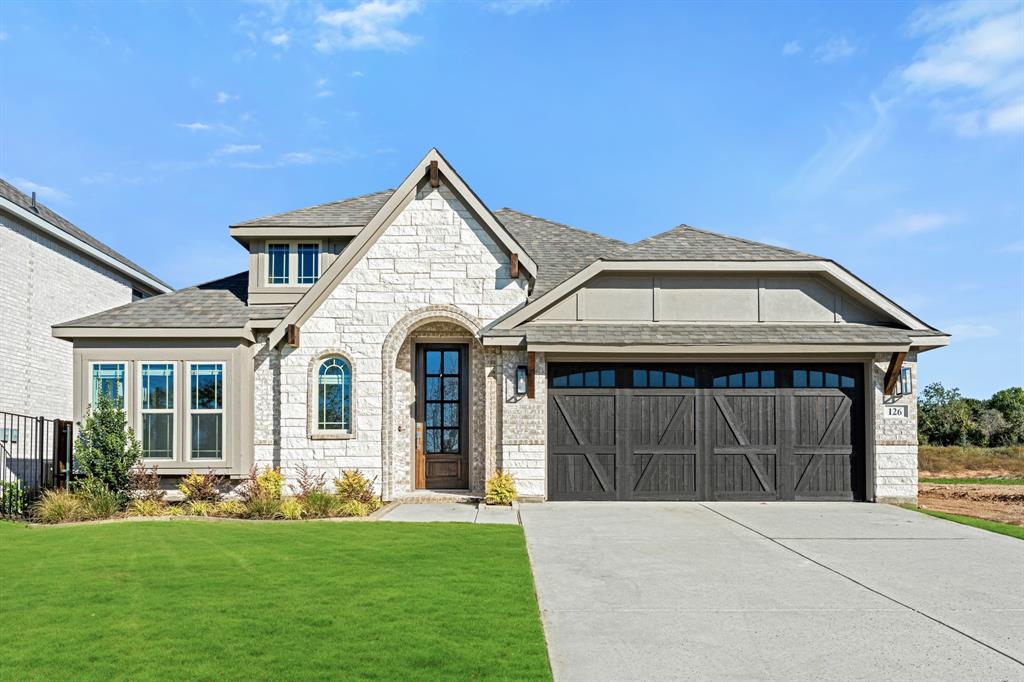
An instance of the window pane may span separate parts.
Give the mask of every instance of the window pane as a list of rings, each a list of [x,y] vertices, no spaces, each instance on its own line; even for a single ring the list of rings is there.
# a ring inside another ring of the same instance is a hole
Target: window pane
[[[819,388],[823,387],[823,373],[820,371],[809,371],[809,384],[811,388]]]
[[[750,388],[755,388],[759,386],[758,376],[758,372],[755,371],[745,372],[744,379],[744,386]]]
[[[647,387],[648,374],[646,370],[633,369],[633,386],[642,388],[643,387]]]
[[[459,430],[455,429],[444,429],[443,432],[443,443],[442,441],[443,452],[448,453],[456,453],[460,451],[459,442]]]
[[[584,383],[586,387],[599,387],[600,382],[599,379],[599,372],[595,370],[593,371],[586,371],[585,376]]]
[[[837,374],[831,373],[825,373],[825,386],[831,388],[839,388],[839,378]]]
[[[725,376],[718,376],[713,379],[713,388],[726,388],[727,377]]]
[[[124,369],[124,363],[101,363],[93,365],[92,386],[92,404],[95,405],[100,395],[105,395],[111,398],[116,406],[123,409]]]
[[[602,370],[601,373],[600,385],[603,387],[615,387],[615,371],[611,369],[606,370]]]
[[[694,377],[689,376],[685,375],[681,375],[681,386],[685,388],[690,388],[695,387],[696,383]]]
[[[349,365],[344,359],[334,357],[326,360],[320,365],[318,381],[319,385],[318,396],[318,428],[326,430],[346,430],[350,428],[351,402],[351,373]]]
[[[191,409],[218,410],[223,408],[223,364],[198,364],[191,366]]]
[[[425,407],[425,423],[427,427],[438,427],[442,426],[441,417],[442,412],[441,407],[441,403],[428,403]]]
[[[458,403],[449,404],[445,403],[443,408],[444,426],[453,427],[459,427],[459,407]]]
[[[664,386],[664,372],[660,370],[649,370],[648,375],[649,383],[650,387],[660,388]]]
[[[841,388],[855,388],[855,381],[853,377],[845,376],[841,376]]]
[[[456,351],[445,351],[443,360],[444,368],[444,374],[449,375],[456,375],[459,371],[459,353]]]
[[[270,284],[287,284],[289,281],[289,246],[286,244],[272,244],[267,247],[268,261],[268,280]]]
[[[425,452],[431,454],[441,452],[441,429],[427,429],[425,436]]]
[[[211,414],[191,414],[191,458],[196,459],[220,459],[222,455],[222,414],[218,413]]]
[[[142,410],[159,409],[174,409],[174,364],[170,363],[148,364],[142,364],[141,372],[142,380]]]
[[[793,386],[797,388],[803,388],[807,387],[807,383],[808,379],[806,370],[793,370]]]
[[[671,388],[679,387],[680,383],[680,375],[674,372],[665,372],[665,386]]]
[[[583,387],[583,374],[579,372],[568,375],[569,387]]]
[[[730,375],[729,376],[728,384],[730,388],[737,388],[743,386],[743,375],[739,373],[735,373]]]
[[[426,378],[426,400],[441,400],[440,387],[441,378]]]
[[[449,401],[454,401],[459,399],[459,381],[458,377],[445,377],[443,380],[443,399]]]
[[[775,374],[774,370],[766,370],[760,372],[760,379],[761,387],[766,388],[774,388],[775,384]]]
[[[426,359],[426,373],[436,375],[441,374],[441,352],[437,351],[428,351],[425,353]]]
[[[316,282],[319,276],[319,245],[315,244],[300,244],[297,246],[298,258],[298,284],[312,284]]]
[[[554,387],[567,387],[568,383],[567,377],[563,375],[563,376],[554,377],[553,384]]]
[[[159,458],[168,459],[173,457],[173,431],[174,413],[143,413],[142,418],[142,435],[143,457],[148,458]]]

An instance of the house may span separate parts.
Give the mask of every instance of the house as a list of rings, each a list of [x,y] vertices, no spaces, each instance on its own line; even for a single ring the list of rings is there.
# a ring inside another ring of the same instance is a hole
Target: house
[[[51,337],[51,325],[62,321],[95,313],[149,296],[173,291],[169,285],[36,200],[35,193],[28,196],[0,178],[0,311],[0,412],[39,417],[67,419],[72,416],[72,350],[68,344]]]
[[[141,436],[149,462],[169,477],[207,468],[239,478],[253,466],[279,466],[293,479],[303,466],[314,473],[358,469],[374,478],[384,498],[397,499],[443,491],[480,495],[487,477],[499,468],[515,475],[521,496],[556,500],[767,499],[909,500],[917,496],[916,355],[948,343],[948,335],[935,330],[830,259],[681,226],[631,245],[509,209],[491,211],[437,151],[431,149],[397,188],[239,223],[228,231],[249,253],[249,270],[241,273],[54,326],[54,336],[74,342],[75,420],[101,390],[118,397]]]

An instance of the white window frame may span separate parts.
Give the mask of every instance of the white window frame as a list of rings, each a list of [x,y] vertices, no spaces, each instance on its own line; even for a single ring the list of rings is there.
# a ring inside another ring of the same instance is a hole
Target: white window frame
[[[87,404],[90,409],[95,409],[95,402],[96,396],[94,382],[95,378],[94,371],[95,366],[100,365],[120,365],[122,385],[121,390],[121,403],[120,408],[126,411],[128,404],[128,361],[122,360],[99,360],[89,362],[88,369],[88,395]]]
[[[185,375],[187,379],[185,413],[187,417],[185,428],[185,448],[182,459],[191,463],[225,462],[227,458],[226,448],[228,427],[226,411],[228,386],[227,363],[222,360],[197,361],[186,362],[186,371]],[[192,455],[192,418],[193,414],[221,414],[221,458],[197,458]],[[192,409],[192,368],[197,365],[219,365],[221,369],[221,409]]]
[[[172,440],[171,458],[159,457],[143,457],[144,461],[156,464],[162,463],[166,464],[179,461],[180,457],[180,446],[178,434],[178,413],[180,386],[179,362],[170,360],[141,360],[136,362],[137,368],[136,374],[137,394],[137,428],[140,444],[144,445],[144,414],[172,414],[171,436]],[[144,402],[143,398],[145,389],[143,372],[143,368],[148,365],[171,365],[173,374],[173,389],[171,393],[171,398],[173,407],[169,409],[144,408]]]
[[[299,284],[299,260],[298,249],[299,245],[314,245],[318,248],[317,267],[317,282],[323,273],[324,257],[324,245],[322,240],[314,239],[268,239],[263,247],[265,263],[263,279],[263,284],[268,287],[309,287],[316,283]],[[288,270],[287,282],[271,282],[271,269],[270,250],[271,246],[288,246],[287,258]]]

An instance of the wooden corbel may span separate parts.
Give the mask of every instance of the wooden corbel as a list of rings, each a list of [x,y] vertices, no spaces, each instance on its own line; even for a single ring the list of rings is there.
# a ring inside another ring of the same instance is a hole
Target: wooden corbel
[[[532,400],[535,396],[535,371],[536,361],[535,352],[527,352],[527,398]]]
[[[510,271],[512,279],[517,279],[519,276],[519,257],[518,253],[512,253],[510,259]]]
[[[298,348],[300,344],[300,329],[298,325],[294,324],[289,324],[286,329],[286,344],[293,348]]]
[[[884,380],[884,395],[890,396],[894,395],[897,382],[900,376],[900,371],[907,352],[894,352],[891,356]]]
[[[433,188],[440,188],[440,181],[438,163],[436,160],[431,160],[429,168],[430,186]]]

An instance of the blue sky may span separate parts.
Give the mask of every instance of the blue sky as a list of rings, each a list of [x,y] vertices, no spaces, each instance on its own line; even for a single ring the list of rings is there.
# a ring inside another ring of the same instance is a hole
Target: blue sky
[[[1021,3],[596,3],[532,1],[445,3],[386,0],[342,3],[24,3],[6,0],[0,8],[0,174],[177,287],[244,270],[244,251],[226,235],[231,222],[395,186],[429,147],[437,146],[492,209],[506,206],[631,241],[683,223],[832,257],[928,322],[956,334],[951,347],[923,355],[921,375],[979,396],[1024,380],[1024,8]]]

